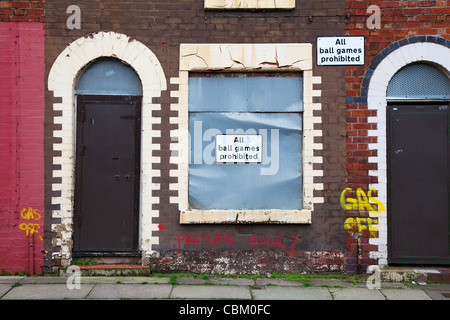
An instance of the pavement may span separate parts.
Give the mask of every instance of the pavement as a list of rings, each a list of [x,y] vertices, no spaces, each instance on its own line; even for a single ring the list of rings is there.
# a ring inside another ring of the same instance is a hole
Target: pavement
[[[177,300],[182,301],[203,300],[232,300],[249,301],[302,300],[433,300],[443,300],[450,301],[450,284],[419,284],[413,281],[408,283],[401,282],[383,281],[368,285],[366,280],[356,281],[351,279],[331,278],[308,278],[307,283],[300,281],[291,281],[281,278],[256,278],[219,277],[213,276],[204,277],[198,276],[161,277],[143,276],[68,276],[0,276],[0,305],[7,300],[157,300]]]

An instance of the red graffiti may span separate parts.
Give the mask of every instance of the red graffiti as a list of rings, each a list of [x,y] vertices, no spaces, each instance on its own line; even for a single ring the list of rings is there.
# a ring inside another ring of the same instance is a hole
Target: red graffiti
[[[264,245],[270,247],[275,247],[286,248],[286,245],[282,243],[282,242],[279,236],[278,236],[274,239],[267,238],[267,237],[262,236],[258,238],[256,237],[249,237],[249,243],[251,246],[255,246],[259,244]],[[291,245],[291,250],[294,250],[294,248],[297,242],[297,237],[293,235],[290,236],[294,239],[294,241]]]
[[[291,245],[291,250],[293,251],[295,246],[297,242],[297,237],[293,235],[290,236],[294,239],[294,241]]]
[[[237,244],[232,237],[228,234],[224,236],[217,234],[211,237],[208,235],[201,234],[200,236],[196,235],[180,233],[177,238],[178,242],[178,247],[181,249],[183,245],[187,248],[187,247],[196,245],[199,246],[203,244],[208,244],[215,245],[221,243],[229,244],[233,245]]]
[[[234,240],[229,234],[225,235],[217,234],[213,236],[206,235],[202,234],[200,235],[179,233],[177,239],[179,249],[183,248],[187,248],[191,246],[212,245],[216,245],[221,243],[228,245],[235,245],[237,244]],[[270,238],[263,236],[258,237],[252,236],[248,238],[249,246],[255,246],[259,245],[276,248],[277,247],[285,249],[289,247],[289,245],[283,243],[280,237]],[[301,238],[296,236],[292,235],[293,241],[290,245],[290,250],[293,251],[297,243],[297,240]]]
[[[275,239],[275,240],[262,236],[258,238],[256,237],[249,237],[249,243],[251,246],[255,246],[259,244],[268,246],[286,248],[286,245],[283,244],[278,236]]]

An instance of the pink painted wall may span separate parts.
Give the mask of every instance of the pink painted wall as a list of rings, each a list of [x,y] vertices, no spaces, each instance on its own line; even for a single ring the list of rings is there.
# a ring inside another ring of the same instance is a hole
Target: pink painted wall
[[[45,70],[44,59],[44,24],[39,22],[0,22],[0,209],[0,272],[15,273],[19,272],[36,273],[42,273],[43,257],[44,183],[44,74]]]

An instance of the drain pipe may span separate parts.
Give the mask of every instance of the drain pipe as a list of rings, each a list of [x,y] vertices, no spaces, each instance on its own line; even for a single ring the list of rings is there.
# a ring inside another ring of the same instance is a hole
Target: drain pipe
[[[358,275],[362,273],[361,270],[361,260],[362,256],[361,245],[361,237],[358,233],[357,240],[357,273]]]
[[[29,238],[29,262],[30,260],[29,269],[29,274],[32,275],[34,274],[34,238],[34,234],[31,230]]]

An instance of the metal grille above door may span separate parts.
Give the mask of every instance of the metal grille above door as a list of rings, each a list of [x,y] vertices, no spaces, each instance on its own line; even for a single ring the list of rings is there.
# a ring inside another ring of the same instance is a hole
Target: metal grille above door
[[[387,97],[391,98],[410,99],[450,99],[450,80],[447,75],[434,66],[424,63],[413,63],[403,68],[394,75],[390,81],[387,90]]]

